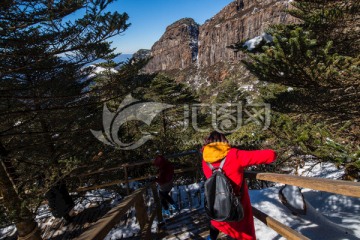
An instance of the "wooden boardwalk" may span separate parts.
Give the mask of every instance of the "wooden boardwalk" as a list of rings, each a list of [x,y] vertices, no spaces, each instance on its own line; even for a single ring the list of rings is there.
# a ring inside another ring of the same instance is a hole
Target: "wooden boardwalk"
[[[192,211],[184,212],[176,216],[169,220],[165,227],[163,231],[161,231],[159,235],[160,239],[174,240],[179,239],[205,239],[209,234],[209,220],[206,214],[204,208],[195,210]],[[217,239],[227,239],[223,234]]]
[[[208,235],[209,220],[206,215],[204,209],[198,209],[180,212],[165,221],[167,222],[159,228],[159,232],[152,232],[151,236],[151,240],[160,239],[168,240],[185,239],[205,239]],[[88,208],[76,215],[73,222],[65,226],[63,220],[59,219],[48,219],[41,224],[44,239],[53,239],[57,240],[64,239],[73,239],[77,237],[82,233],[88,230],[95,222],[103,217],[110,209],[109,205],[104,204],[100,206]],[[141,239],[140,236],[134,235],[136,236],[117,238],[118,239],[130,240]],[[219,239],[227,239],[224,235]],[[126,225],[131,226],[131,222],[126,223]]]
[[[166,223],[159,228],[160,232],[156,233],[153,232],[151,236],[151,240],[161,239],[165,240],[192,239],[196,240],[205,239],[209,234],[209,220],[207,217],[203,208],[199,209],[191,210],[179,213],[166,220]],[[127,240],[139,240],[141,239],[138,235],[133,237],[121,238]],[[225,235],[221,234],[218,239],[227,239]]]

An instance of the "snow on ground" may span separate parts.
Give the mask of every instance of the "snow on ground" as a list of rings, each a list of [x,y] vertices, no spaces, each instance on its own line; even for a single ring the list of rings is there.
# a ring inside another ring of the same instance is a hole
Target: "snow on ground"
[[[87,208],[92,207],[90,206],[98,205],[105,201],[111,201],[110,204],[113,208],[115,206],[121,201],[122,197],[118,194],[114,192],[108,190],[102,189],[97,189],[99,190],[94,190],[86,192],[85,195],[76,202],[75,201],[75,205],[73,209],[76,212],[80,212]]]
[[[15,226],[13,225],[0,229],[0,239],[4,239],[8,236],[13,236],[15,234],[16,230]]]
[[[280,202],[278,195],[280,189],[282,185],[278,183],[275,187],[259,190],[253,190],[249,191],[252,205],[282,223],[296,230],[311,239],[337,240],[344,239],[360,239],[360,199],[329,193],[316,191],[309,189],[302,189],[305,200],[307,210],[306,215],[300,215],[296,216]],[[339,169],[331,163],[317,163],[314,161],[308,161],[304,167],[298,170],[299,175],[310,177],[317,177],[333,179],[340,179],[343,175],[343,169]],[[257,238],[262,240],[285,239],[256,219],[255,220],[255,226]],[[293,205],[303,204],[299,201],[292,199]]]
[[[298,212],[299,211],[304,211],[302,210],[306,209],[306,205],[303,199],[301,191],[299,187],[289,185],[285,185],[280,191],[279,194],[281,193],[284,198],[287,201],[285,202],[291,206],[289,207],[291,207]]]
[[[303,192],[305,199],[307,210],[306,215],[302,215],[296,216],[279,201],[278,194],[280,187],[273,187],[268,189],[258,190],[253,190],[249,191],[252,205],[282,223],[296,230],[311,239],[324,239],[328,240],[351,239],[360,239],[360,199],[309,190]],[[262,240],[285,239],[281,237],[274,231],[267,227],[259,220],[255,219],[255,225],[257,238]]]
[[[185,214],[190,211],[196,209],[202,208],[204,200],[202,194],[199,194],[203,187],[203,182],[199,183],[195,183],[187,185],[175,185],[171,191],[170,194],[175,201],[180,205],[180,212],[176,212],[170,208],[171,213],[171,217],[180,214]],[[135,236],[139,232],[140,228],[133,213],[131,213],[126,224],[120,224],[114,227],[109,233],[104,240],[114,240],[127,237]],[[155,219],[152,225],[152,232],[156,233],[158,223],[156,219]],[[148,199],[147,207],[153,204],[153,199],[152,197]],[[188,235],[185,234],[183,239],[189,239]],[[149,195],[152,193],[148,193]]]
[[[140,230],[140,227],[136,221],[135,217],[132,217],[125,226],[120,226],[116,228],[113,228],[105,238],[104,240],[113,240],[120,239],[122,238],[135,236]]]

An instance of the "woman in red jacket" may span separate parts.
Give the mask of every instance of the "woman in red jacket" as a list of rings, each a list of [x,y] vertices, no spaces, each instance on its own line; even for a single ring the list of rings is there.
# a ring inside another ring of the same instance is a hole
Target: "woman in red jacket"
[[[236,195],[240,194],[240,188],[242,184],[244,172],[244,168],[252,165],[263,164],[270,164],[276,159],[276,153],[272,150],[263,150],[247,151],[231,148],[228,141],[223,134],[215,131],[210,134],[210,135],[205,141],[203,149],[203,162],[202,160],[203,171],[207,179],[213,174],[206,162],[212,164],[215,168],[219,167],[221,160],[226,157],[226,161],[223,170],[225,174],[230,180]],[[243,186],[241,201],[244,211],[244,219],[238,222],[220,222],[211,220],[210,227],[210,235],[208,239],[215,240],[217,237],[220,231],[235,239],[257,240],[256,238],[252,210],[246,181]]]

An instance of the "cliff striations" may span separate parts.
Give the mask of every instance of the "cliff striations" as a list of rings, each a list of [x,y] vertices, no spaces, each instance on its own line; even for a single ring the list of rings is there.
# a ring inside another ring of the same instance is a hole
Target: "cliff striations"
[[[237,53],[226,47],[243,40],[255,37],[262,34],[270,24],[287,23],[294,21],[285,11],[289,6],[289,0],[237,0],[228,5],[212,18],[208,20],[201,26],[195,23],[193,19],[182,19],[169,26],[161,39],[154,44],[151,50],[152,59],[146,67],[144,71],[149,72],[180,70],[189,67],[195,67],[205,68],[221,62],[234,63],[238,63],[241,59],[241,53]]]
[[[145,68],[144,70],[147,72],[153,72],[169,70],[174,69],[183,69],[187,67],[196,62],[198,53],[198,44],[199,26],[193,19],[189,18],[185,18],[178,21],[167,27],[166,31],[162,37],[154,44],[151,50],[151,56],[152,58]]]
[[[260,35],[268,28],[270,24],[287,23],[293,20],[284,11],[288,6],[288,1],[266,0],[259,1],[257,0],[245,0],[232,2],[210,20],[205,23],[200,27],[199,42],[199,54],[198,58],[199,64],[202,67],[210,66],[218,62],[224,61],[229,62],[238,62],[241,58],[240,53],[237,53],[226,47],[243,40],[253,38]]]

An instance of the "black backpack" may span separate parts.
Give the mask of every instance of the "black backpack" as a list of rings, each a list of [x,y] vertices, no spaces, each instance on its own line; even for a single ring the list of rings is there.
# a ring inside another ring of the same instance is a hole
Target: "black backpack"
[[[242,192],[243,183],[240,190],[240,196],[236,196],[233,191],[233,189],[229,179],[227,178],[222,169],[225,163],[226,159],[225,157],[220,164],[219,168],[214,168],[210,163],[206,163],[212,171],[212,175],[205,181],[205,196],[204,200],[205,208],[207,215],[213,220],[224,222],[236,222],[242,220],[244,216],[244,212],[240,200]]]

